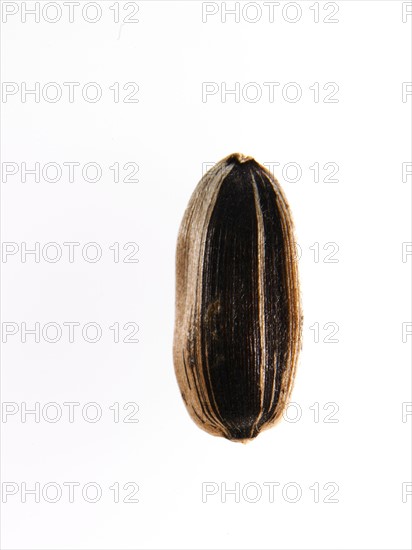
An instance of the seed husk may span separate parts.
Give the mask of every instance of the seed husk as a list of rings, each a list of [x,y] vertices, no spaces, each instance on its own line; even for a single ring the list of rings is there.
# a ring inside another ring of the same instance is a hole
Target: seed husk
[[[176,255],[176,309],[173,353],[175,372],[183,400],[191,417],[198,426],[210,434],[245,443],[276,423],[288,402],[292,388],[301,344],[302,316],[293,222],[288,204],[279,183],[269,171],[250,157],[235,153],[223,159],[204,175],[195,189],[185,212],[178,235]]]

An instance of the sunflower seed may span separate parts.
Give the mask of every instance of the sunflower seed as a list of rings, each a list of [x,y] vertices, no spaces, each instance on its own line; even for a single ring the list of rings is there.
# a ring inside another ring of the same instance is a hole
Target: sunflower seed
[[[190,415],[198,426],[211,434],[232,440],[245,442],[256,437],[261,431],[273,425],[280,417],[290,397],[301,343],[302,319],[293,223],[285,196],[279,184],[269,171],[252,158],[236,153],[225,158],[204,175],[193,193],[180,226],[176,255],[176,312],[174,342],[174,366],[182,397]]]

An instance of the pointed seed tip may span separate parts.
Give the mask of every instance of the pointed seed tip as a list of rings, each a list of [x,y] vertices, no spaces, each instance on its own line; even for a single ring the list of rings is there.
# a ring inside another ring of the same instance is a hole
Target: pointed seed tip
[[[240,163],[245,163],[251,161],[255,160],[254,159],[253,157],[245,155],[241,153],[235,153],[231,155],[227,158],[236,160]]]

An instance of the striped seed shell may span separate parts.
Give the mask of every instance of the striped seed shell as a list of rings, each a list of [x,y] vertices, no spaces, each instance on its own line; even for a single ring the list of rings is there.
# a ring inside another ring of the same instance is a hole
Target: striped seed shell
[[[173,354],[175,371],[183,400],[191,417],[199,427],[211,434],[242,442],[252,439],[279,419],[290,397],[301,343],[302,318],[293,222],[287,201],[279,184],[269,171],[252,158],[236,153],[223,159],[204,175],[191,197],[179,230],[176,255],[176,310]]]

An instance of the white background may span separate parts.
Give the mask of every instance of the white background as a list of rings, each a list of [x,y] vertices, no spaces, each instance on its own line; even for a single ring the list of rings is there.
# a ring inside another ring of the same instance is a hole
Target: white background
[[[402,23],[402,1],[338,1],[337,23],[322,22],[333,9],[320,2],[320,22],[314,23],[313,1],[296,3],[302,14],[297,22],[294,7],[275,6],[273,23],[269,21],[269,8],[260,3],[262,17],[253,24],[254,6],[236,23],[233,15],[222,21],[223,4],[211,3],[217,13],[202,21],[202,1],[138,1],[137,23],[114,24],[113,2],[100,2],[102,18],[92,25],[76,10],[74,23],[69,23],[67,8],[55,24],[29,16],[24,24],[20,11],[2,23],[2,81],[18,83],[18,94],[2,97],[2,163],[16,162],[20,172],[2,182],[2,241],[16,244],[19,252],[2,258],[2,322],[18,324],[19,332],[2,345],[2,401],[17,404],[17,414],[2,416],[2,483],[16,483],[19,491],[2,503],[1,544],[4,549],[138,549],[142,548],[407,549],[411,543],[410,495],[402,500],[402,484],[411,483],[410,448],[411,415],[402,418],[402,403],[411,402],[409,353],[411,336],[402,339],[402,323],[411,322],[409,281],[411,255],[402,259],[402,242],[410,241],[409,220],[411,175],[402,182],[402,163],[410,162],[410,95],[402,102],[402,82],[410,82],[411,15]],[[304,343],[292,399],[301,417],[297,422],[284,421],[245,446],[201,432],[187,415],[175,380],[172,361],[174,310],[174,252],[179,222],[206,163],[212,163],[235,151],[254,156],[261,163],[280,163],[275,170],[293,211],[301,253],[300,268],[304,314]],[[31,169],[35,163],[96,162],[102,166],[102,178],[96,183],[85,181],[79,171],[71,184],[66,173],[55,183],[20,178],[23,161]],[[59,343],[21,339],[21,324],[100,323],[102,339],[88,344],[78,331],[70,344],[65,330]],[[35,243],[60,243],[64,256],[55,264],[31,255],[21,262],[22,242],[32,249]],[[64,94],[56,103],[20,96],[23,81],[29,87],[59,82]],[[34,408],[35,404],[60,403],[64,416],[56,423],[29,414],[22,423],[21,407]],[[31,488],[55,482],[64,492],[56,504],[29,494],[22,503],[22,483]],[[138,344],[113,343],[112,324],[134,322],[139,326]],[[138,182],[113,182],[112,164],[138,163]],[[122,490],[117,504],[110,486],[138,483],[137,503],[122,502],[128,491]],[[103,98],[94,104],[83,100],[80,89],[86,82],[100,83]],[[91,264],[81,256],[83,244],[97,241],[102,249],[102,260]],[[81,416],[82,405],[95,401],[103,410],[101,421],[90,423]],[[103,494],[97,503],[83,499],[80,488],[89,481],[99,484]],[[301,100],[292,103],[282,96],[283,86],[293,81],[303,90]],[[124,103],[123,83],[137,82],[139,103]],[[263,97],[255,103],[242,96],[244,84],[255,82]],[[138,244],[138,263],[124,263],[124,243]],[[128,401],[139,404],[138,423],[123,423]],[[337,183],[323,182],[325,162],[338,164]],[[298,163],[303,173],[298,181],[282,173],[285,163]],[[323,85],[337,82],[336,103],[324,103]],[[325,343],[327,321],[338,324],[337,343]],[[215,82],[220,92],[202,99],[202,82]],[[223,83],[232,89],[239,81],[241,97],[221,96]],[[71,104],[63,82],[81,82]],[[327,502],[326,482],[337,484],[336,503]],[[81,242],[71,264],[64,242]],[[70,504],[64,482],[81,483]],[[333,263],[324,262],[331,241],[339,247]],[[64,402],[80,402],[70,424]],[[202,484],[207,482],[218,491],[202,501]],[[279,82],[272,103],[263,82]],[[238,503],[233,493],[223,502],[224,482],[229,489],[239,487]],[[121,262],[115,263],[110,245],[120,242]],[[120,423],[113,422],[112,403],[120,403]],[[120,101],[116,103],[110,85],[120,82]],[[312,165],[319,162],[321,181],[315,183]],[[270,503],[267,482],[279,482]],[[133,10],[119,2],[120,20]],[[320,101],[314,102],[313,83],[320,83]],[[314,342],[313,324],[320,323],[320,342]],[[314,502],[313,485],[320,484],[320,502]],[[333,422],[323,421],[338,406]],[[256,503],[250,502],[260,488],[262,495]],[[302,497],[293,503],[296,488]],[[318,402],[319,422],[313,415]]]

